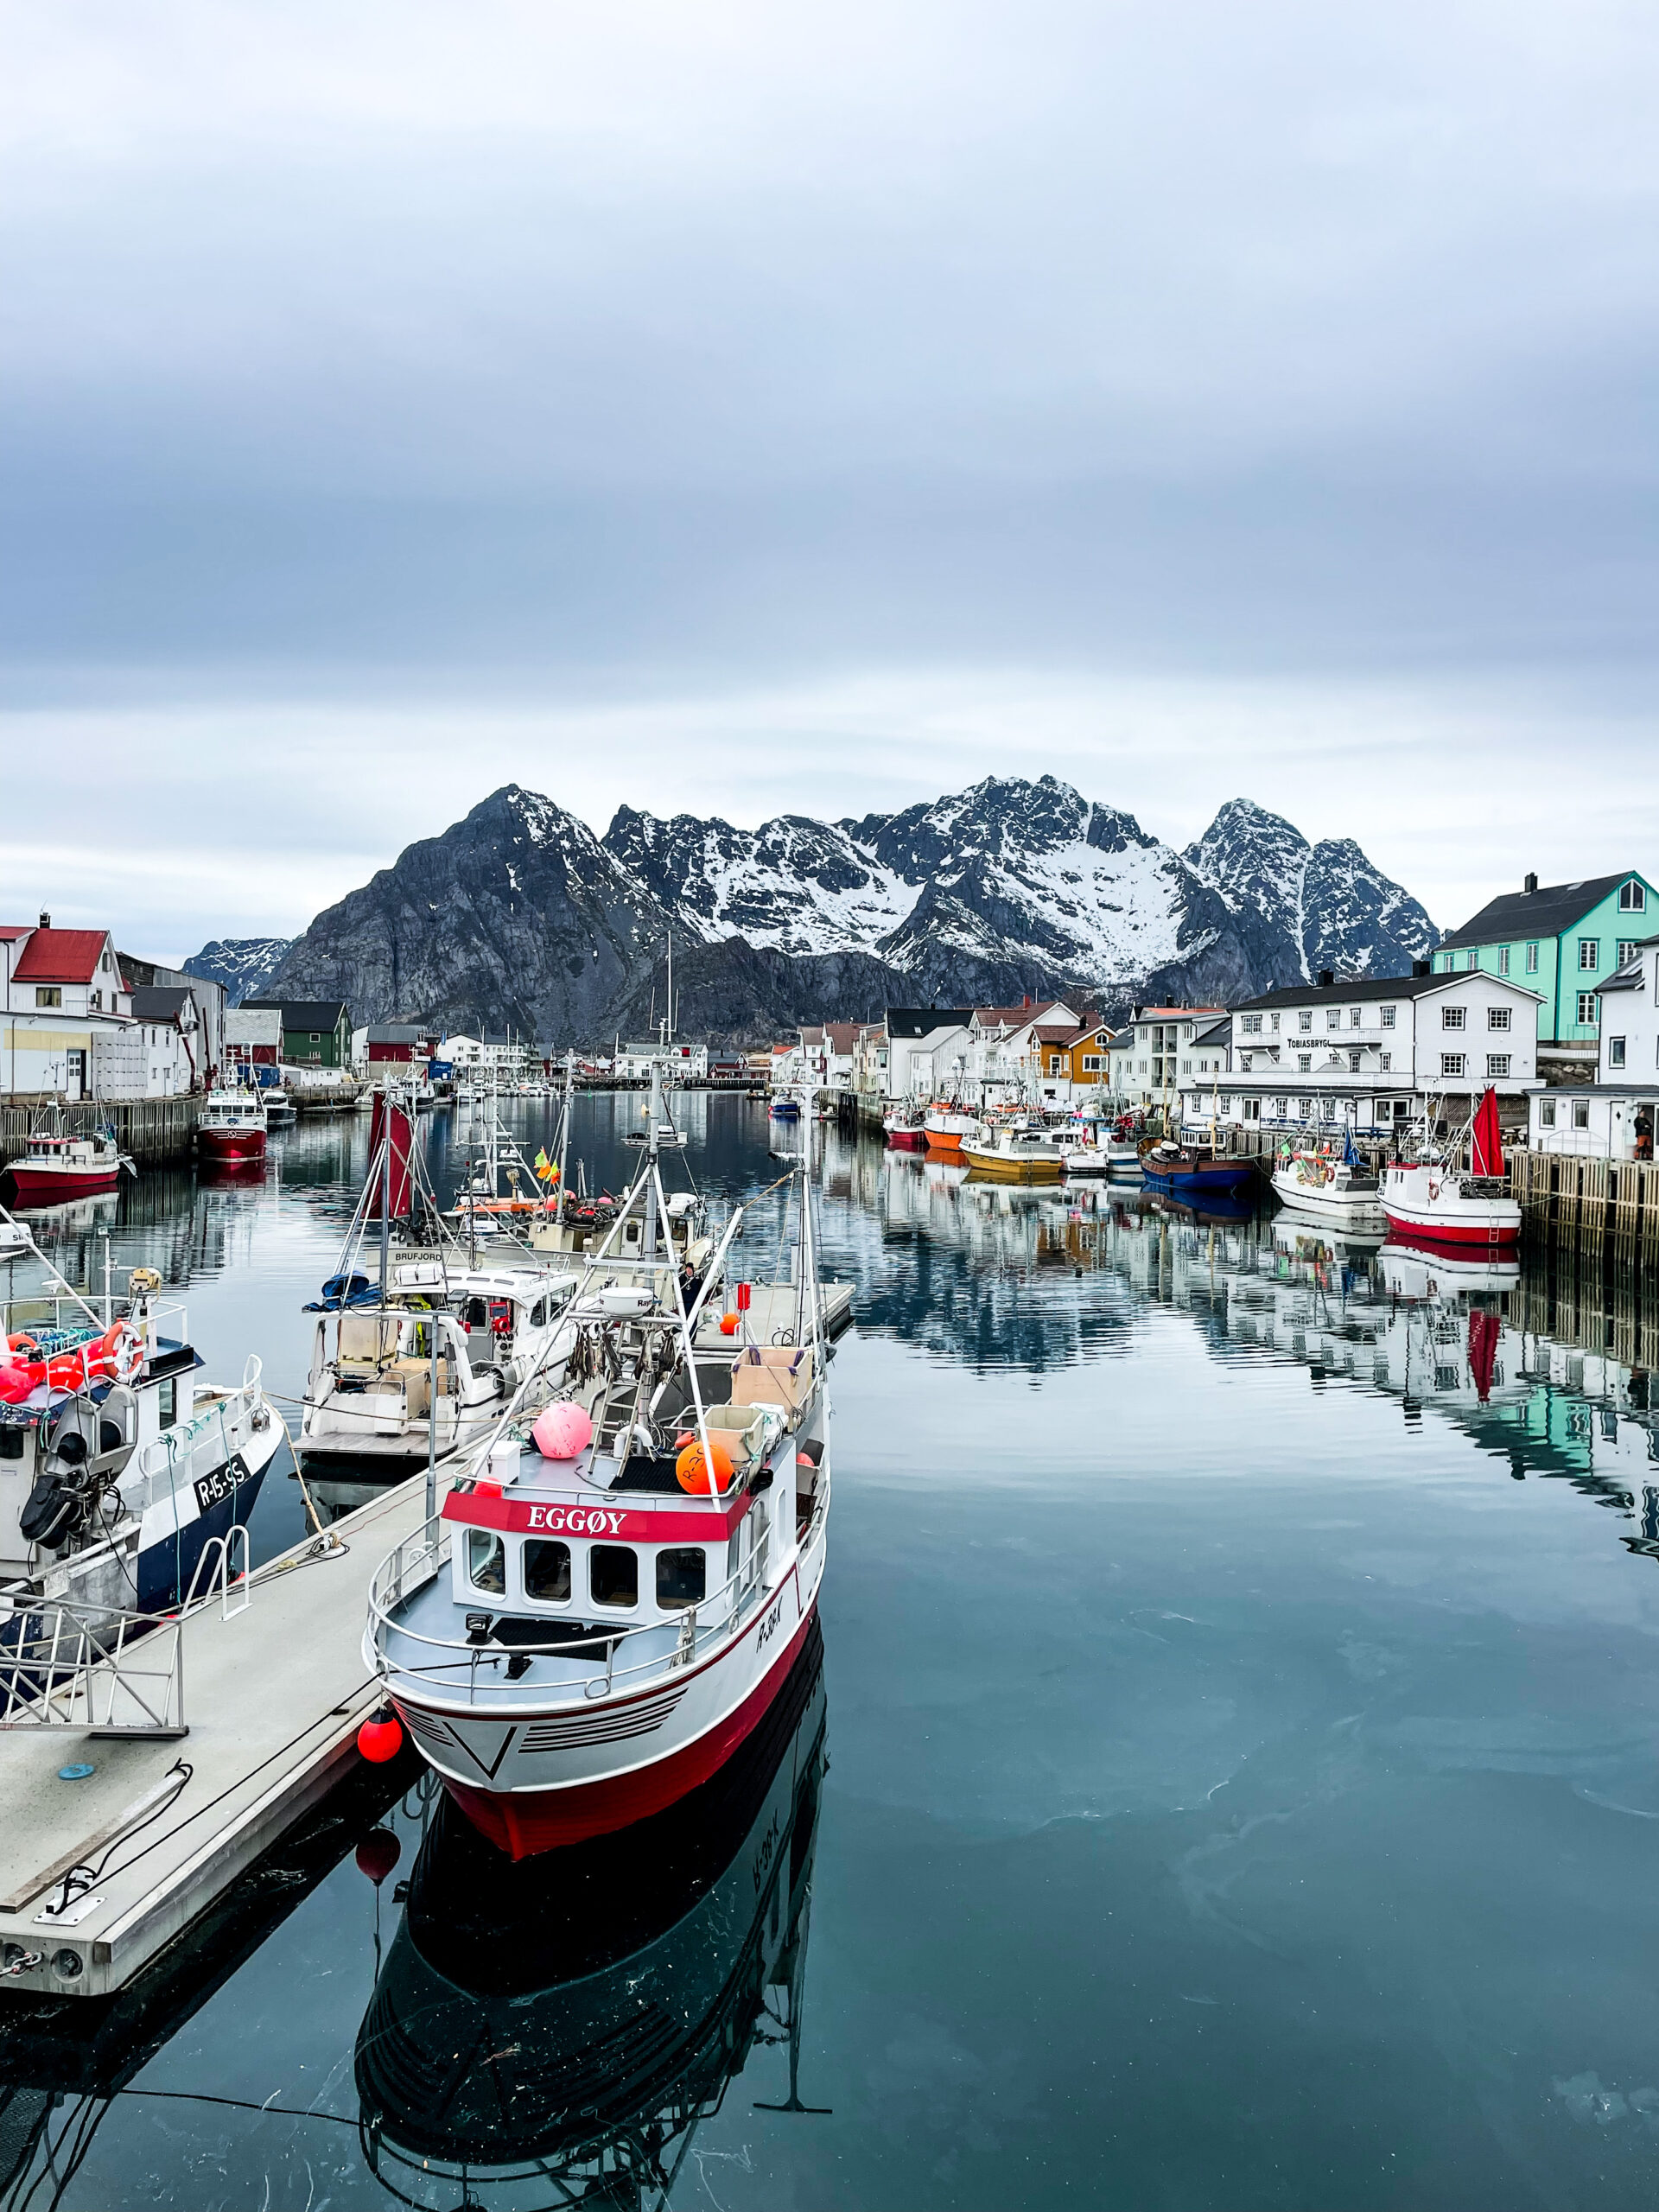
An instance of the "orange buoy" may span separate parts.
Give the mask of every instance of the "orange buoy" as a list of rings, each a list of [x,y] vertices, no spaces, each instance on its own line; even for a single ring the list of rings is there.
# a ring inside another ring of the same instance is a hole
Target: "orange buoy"
[[[396,1758],[402,1747],[404,1737],[402,1726],[390,1705],[384,1705],[359,1726],[357,1738],[358,1749],[365,1760],[374,1764],[385,1764]]]
[[[695,1440],[678,1454],[676,1463],[676,1476],[683,1490],[690,1494],[708,1495],[715,1487],[724,1491],[734,1472],[731,1452],[722,1438],[711,1436],[709,1450],[716,1483],[711,1485],[701,1440]]]
[[[722,1334],[728,1336],[734,1335],[737,1331],[741,1324],[741,1314],[735,1312],[728,1312],[721,1317],[719,1326]]]

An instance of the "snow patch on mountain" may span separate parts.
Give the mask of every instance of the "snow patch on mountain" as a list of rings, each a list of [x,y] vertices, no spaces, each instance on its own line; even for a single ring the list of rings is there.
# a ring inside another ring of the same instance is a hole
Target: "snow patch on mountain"
[[[296,940],[285,938],[264,937],[245,939],[213,940],[183,963],[183,972],[225,985],[229,1007],[239,1007],[245,999],[261,996]]]

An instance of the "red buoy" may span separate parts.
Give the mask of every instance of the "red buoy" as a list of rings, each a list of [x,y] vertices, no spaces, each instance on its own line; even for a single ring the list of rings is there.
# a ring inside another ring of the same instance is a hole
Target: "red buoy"
[[[390,1705],[384,1705],[360,1726],[356,1738],[360,1754],[372,1764],[385,1764],[395,1758],[402,1748],[404,1735],[402,1726]]]
[[[364,1837],[356,1847],[356,1862],[359,1871],[378,1888],[398,1863],[401,1853],[400,1840],[393,1832],[385,1827],[377,1827]]]

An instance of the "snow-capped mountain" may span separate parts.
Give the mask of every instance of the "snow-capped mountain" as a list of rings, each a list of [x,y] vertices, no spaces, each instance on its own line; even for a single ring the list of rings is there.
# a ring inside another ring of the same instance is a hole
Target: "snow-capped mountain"
[[[1413,959],[1425,957],[1438,938],[1427,912],[1417,900],[1376,868],[1352,839],[1308,842],[1290,823],[1249,801],[1240,799],[1224,804],[1200,841],[1188,847],[1183,857],[1202,880],[1218,892],[1236,912],[1258,914],[1270,931],[1293,944],[1300,967],[1284,981],[1306,979],[1325,968],[1347,976],[1407,972]]]
[[[183,963],[183,972],[225,985],[230,1007],[238,1007],[245,999],[261,996],[273,975],[276,972],[294,941],[285,938],[268,937],[242,939],[213,940]]]
[[[1003,1002],[1027,993],[1078,988],[1108,1008],[1145,999],[1233,1000],[1328,966],[1350,973],[1402,971],[1434,937],[1423,908],[1345,839],[1312,845],[1288,823],[1246,800],[1231,801],[1185,855],[1149,835],[1131,816],[1046,778],[985,779],[967,791],[897,812],[826,823],[785,815],[751,830],[685,815],[665,820],[623,806],[602,838],[549,799],[510,785],[317,919],[289,950],[274,987],[296,995],[346,997],[359,1020],[420,1016],[463,1028],[517,1028],[554,1043],[593,1041],[620,1027],[641,1028],[665,1007],[665,951],[672,935],[681,1031],[755,1038],[796,1020],[870,1013],[887,1001]]]

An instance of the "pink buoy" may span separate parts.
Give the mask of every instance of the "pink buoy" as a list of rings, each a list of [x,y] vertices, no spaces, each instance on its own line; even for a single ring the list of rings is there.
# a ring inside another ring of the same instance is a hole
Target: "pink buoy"
[[[593,1433],[592,1418],[584,1408],[570,1401],[558,1401],[547,1407],[537,1417],[531,1429],[531,1438],[543,1458],[560,1461],[575,1459],[591,1440]]]

